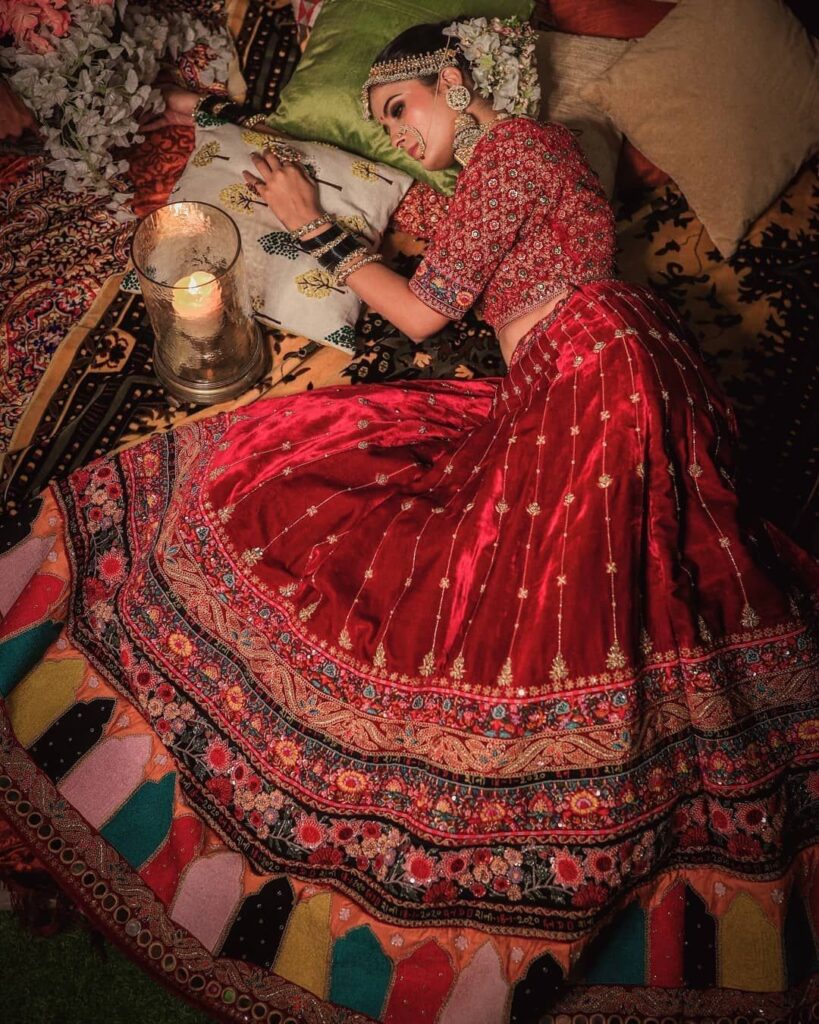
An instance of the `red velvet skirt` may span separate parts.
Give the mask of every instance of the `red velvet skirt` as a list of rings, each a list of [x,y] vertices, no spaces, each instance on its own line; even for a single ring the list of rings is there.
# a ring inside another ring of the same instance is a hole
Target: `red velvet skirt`
[[[646,289],[609,280],[583,286],[522,340],[505,379],[334,388],[273,400],[198,422],[80,470],[56,488],[46,512],[60,522],[73,576],[66,609],[68,642],[141,714],[173,763],[187,806],[258,872],[277,872],[345,894],[375,919],[409,927],[468,927],[580,946],[631,892],[660,892],[660,878],[705,877],[702,900],[725,901],[726,885],[778,885],[801,857],[799,879],[809,880],[819,829],[819,662],[815,629],[817,564],[768,525],[744,521],[733,486],[731,413],[671,312]]]

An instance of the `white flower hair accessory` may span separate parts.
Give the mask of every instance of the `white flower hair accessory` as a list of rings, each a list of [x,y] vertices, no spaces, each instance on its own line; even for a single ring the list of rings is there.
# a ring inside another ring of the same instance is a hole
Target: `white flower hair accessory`
[[[504,19],[479,17],[460,22],[454,22],[444,30],[444,34],[454,38],[469,65],[469,70],[477,91],[483,97],[492,99],[493,109],[511,115],[537,116],[541,95],[535,58],[535,33],[531,26],[514,17]]]

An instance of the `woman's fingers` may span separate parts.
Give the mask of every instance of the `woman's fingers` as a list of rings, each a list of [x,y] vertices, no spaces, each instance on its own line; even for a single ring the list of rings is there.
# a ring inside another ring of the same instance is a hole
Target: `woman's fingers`
[[[251,158],[256,168],[264,181],[269,180],[274,173],[281,170],[281,164],[273,154],[269,153],[252,153]]]
[[[248,171],[244,171],[243,176],[246,183],[258,192],[259,186],[263,187],[265,182]]]
[[[154,131],[167,125],[168,123],[167,119],[164,114],[159,114],[151,117],[139,124],[139,131],[144,133]]]

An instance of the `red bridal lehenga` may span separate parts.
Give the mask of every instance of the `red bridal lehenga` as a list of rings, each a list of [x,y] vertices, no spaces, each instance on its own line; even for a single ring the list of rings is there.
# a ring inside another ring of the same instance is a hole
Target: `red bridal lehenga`
[[[505,379],[331,388],[214,416],[83,468],[47,492],[29,533],[2,560],[4,714],[0,800],[11,821],[84,908],[141,961],[227,1019],[481,1023],[630,1016],[635,1020],[786,1019],[812,996],[803,983],[816,968],[819,711],[815,617],[819,578],[816,563],[770,526],[744,522],[732,486],[732,416],[671,312],[649,290],[598,277],[570,283],[568,297],[523,339]],[[421,267],[413,285],[439,307],[472,304],[466,272],[453,284],[441,262],[461,258],[451,235]],[[527,151],[500,189],[525,191]],[[533,137],[513,121],[504,141]],[[562,227],[576,241],[584,223],[573,220]]]

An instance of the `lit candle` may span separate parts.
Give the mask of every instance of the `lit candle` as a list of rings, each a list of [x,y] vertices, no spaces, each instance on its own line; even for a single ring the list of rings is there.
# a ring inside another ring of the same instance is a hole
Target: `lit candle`
[[[172,300],[174,312],[179,319],[181,328],[186,334],[198,337],[205,337],[215,334],[220,329],[222,322],[222,310],[221,291],[218,283],[212,274],[202,271],[196,271],[190,275],[182,278],[175,283]]]

